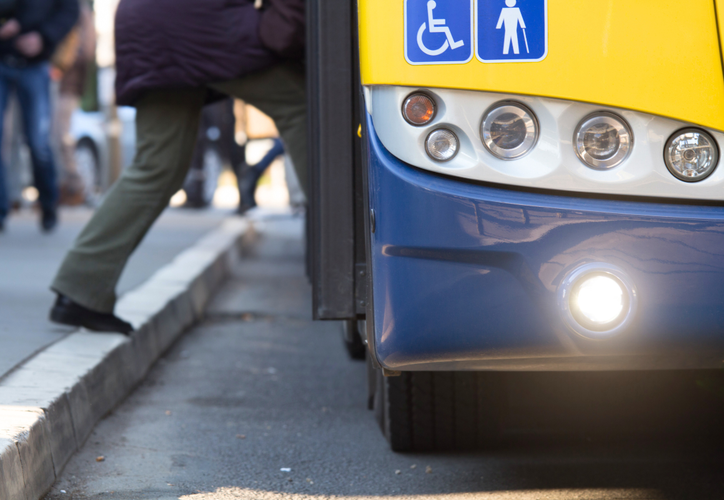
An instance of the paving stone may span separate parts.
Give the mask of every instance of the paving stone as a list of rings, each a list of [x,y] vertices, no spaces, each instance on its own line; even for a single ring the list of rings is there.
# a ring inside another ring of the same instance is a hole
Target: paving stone
[[[168,265],[153,275],[151,279],[160,283],[181,284],[187,284],[198,278],[198,269],[189,266],[185,266],[175,261]]]
[[[56,475],[60,474],[63,468],[73,454],[78,449],[70,406],[70,402],[66,393],[63,393],[60,397],[56,398],[51,404],[44,408],[49,430],[49,437],[54,470]]]
[[[47,388],[39,387],[33,388],[4,386],[0,386],[0,407],[31,407],[44,408],[50,406],[59,394],[56,388],[52,387]]]
[[[156,342],[160,356],[170,347],[177,337],[181,330],[181,324],[177,315],[174,303],[169,303],[163,310],[156,314],[154,318],[154,328],[156,332]]]
[[[192,326],[196,321],[201,319],[202,314],[196,314],[192,300],[191,294],[190,292],[178,297],[174,302],[174,308],[176,316],[182,331],[183,331]]]
[[[131,338],[130,347],[132,350],[132,363],[134,366],[135,377],[134,382],[135,384],[143,378],[160,354],[157,340],[157,336],[153,321],[151,321],[135,331]]]
[[[89,356],[102,359],[102,357],[113,350],[118,345],[129,340],[125,335],[113,333],[103,333],[91,332],[80,330],[47,348],[43,353],[50,353],[74,356]]]
[[[180,292],[171,294],[170,290],[163,291],[143,290],[145,291],[135,293],[130,297],[124,300],[122,311],[129,312],[138,312],[153,315],[160,311],[170,302],[178,296]]]
[[[191,311],[196,318],[200,318],[202,316],[204,309],[210,298],[213,289],[208,276],[203,275],[193,282],[189,288],[189,307],[191,307]]]
[[[16,442],[10,439],[4,438],[0,438],[0,499],[25,499],[25,491],[21,464]]]
[[[50,442],[48,424],[44,411],[40,408],[24,407],[2,407],[0,411],[0,439],[11,439],[15,441],[19,452],[25,495],[27,499],[39,499],[53,483],[55,479]],[[9,500],[14,500],[11,496]]]
[[[91,433],[94,426],[100,417],[95,415],[92,408],[84,380],[81,379],[77,384],[75,384],[67,394],[76,440],[76,447],[80,448]]]
[[[84,375],[96,365],[102,358],[96,358],[88,356],[65,356],[54,354],[41,353],[37,358],[17,369],[6,378],[0,388],[24,388],[29,396],[35,391],[47,392],[51,391],[57,395],[66,392]]]

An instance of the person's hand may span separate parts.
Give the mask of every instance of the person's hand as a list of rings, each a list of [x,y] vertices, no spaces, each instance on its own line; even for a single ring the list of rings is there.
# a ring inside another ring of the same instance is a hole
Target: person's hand
[[[40,54],[43,49],[43,40],[41,36],[38,32],[30,32],[18,37],[15,43],[16,48],[20,53],[29,58],[32,58]]]
[[[21,27],[19,23],[16,19],[10,19],[3,24],[0,28],[0,39],[4,40],[12,38],[19,34]]]
[[[55,81],[59,81],[61,80],[63,76],[63,72],[58,68],[54,66],[50,66],[50,76],[51,80]]]

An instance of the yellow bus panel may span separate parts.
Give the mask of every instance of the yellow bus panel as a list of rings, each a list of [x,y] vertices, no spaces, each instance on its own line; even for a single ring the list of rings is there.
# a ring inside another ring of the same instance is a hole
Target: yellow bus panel
[[[548,55],[540,62],[483,63],[475,57],[466,64],[410,65],[404,57],[404,0],[359,0],[360,58],[363,85],[398,85],[451,88],[524,94],[580,101],[629,109],[668,117],[724,131],[724,80],[715,7],[724,16],[724,0],[577,0],[548,0]]]

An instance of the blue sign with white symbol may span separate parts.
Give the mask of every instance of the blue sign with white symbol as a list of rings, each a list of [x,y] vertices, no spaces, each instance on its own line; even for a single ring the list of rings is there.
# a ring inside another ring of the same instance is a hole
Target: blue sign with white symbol
[[[476,56],[483,62],[530,62],[541,61],[546,57],[548,48],[547,19],[547,0],[477,0],[476,19]]]
[[[405,57],[408,63],[416,65],[443,64],[463,64],[471,60],[473,55],[473,0],[405,0],[404,6],[405,26]]]

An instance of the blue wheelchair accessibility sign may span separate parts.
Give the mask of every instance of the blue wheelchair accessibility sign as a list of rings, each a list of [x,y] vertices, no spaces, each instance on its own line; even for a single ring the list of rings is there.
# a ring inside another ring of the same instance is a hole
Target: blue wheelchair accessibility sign
[[[546,56],[548,48],[547,17],[547,0],[477,0],[476,15],[476,54],[479,60],[486,63],[513,62],[534,62],[543,60]]]
[[[405,0],[404,5],[405,32],[404,36],[405,48],[405,57],[408,63],[415,65],[444,64],[463,64],[469,62],[473,55],[473,0]]]

